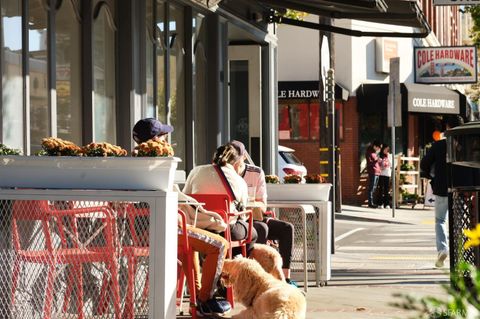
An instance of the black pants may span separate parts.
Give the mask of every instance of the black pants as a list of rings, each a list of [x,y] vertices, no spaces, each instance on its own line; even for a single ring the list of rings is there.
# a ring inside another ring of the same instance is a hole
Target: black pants
[[[380,192],[380,203],[378,204],[382,205],[383,204],[384,206],[389,205],[390,207],[390,194],[389,196],[390,184],[389,186],[390,177],[388,176],[379,176],[379,182],[378,184]]]
[[[254,227],[257,231],[258,235],[257,243],[265,244],[269,240],[277,240],[279,247],[279,252],[282,257],[283,262],[282,269],[289,269],[290,267],[292,255],[294,234],[294,226],[290,223],[284,221],[271,218],[262,220],[262,222],[254,221]]]
[[[235,224],[230,224],[231,238],[233,240],[239,240],[246,239],[248,235],[248,222],[239,219]],[[253,248],[253,244],[257,242],[258,238],[258,235],[255,229],[256,228],[252,228],[252,238],[251,242],[247,245],[247,257],[250,253],[250,252]],[[241,249],[240,247],[237,247],[233,248],[232,252],[233,256],[241,254]]]

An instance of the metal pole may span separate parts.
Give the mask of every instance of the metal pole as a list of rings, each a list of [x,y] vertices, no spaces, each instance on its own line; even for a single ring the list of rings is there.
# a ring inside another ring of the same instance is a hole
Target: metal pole
[[[327,109],[328,119],[329,143],[329,174],[330,180],[332,184],[332,214],[334,215],[336,207],[335,208],[336,196],[336,175],[335,177],[336,169],[336,158],[335,153],[336,149],[335,144],[335,91],[334,70],[330,68],[327,72],[326,87],[326,93]]]
[[[395,128],[396,128],[395,123],[395,105],[396,101],[395,96],[396,93],[394,89],[391,97],[393,100],[391,104],[393,121],[391,128],[392,148],[391,146],[392,153],[391,151],[392,157],[392,166],[391,164],[392,172],[392,201],[391,205],[392,209],[392,218],[396,217],[395,216],[395,209],[397,204],[396,195],[396,182],[395,161]]]

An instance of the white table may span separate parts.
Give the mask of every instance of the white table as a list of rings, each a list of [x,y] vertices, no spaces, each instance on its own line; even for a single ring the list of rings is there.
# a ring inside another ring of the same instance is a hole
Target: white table
[[[302,214],[303,230],[303,243],[304,259],[303,263],[304,269],[304,273],[305,291],[307,291],[308,281],[307,256],[307,227],[306,222],[307,218],[307,214],[315,214],[315,208],[317,208],[319,212],[319,221],[314,225],[317,235],[315,239],[315,264],[316,268],[315,275],[317,286],[324,286],[331,277],[331,231],[332,227],[331,214],[331,203],[326,201],[313,201],[269,200],[267,206],[271,208],[299,208]]]
[[[49,190],[45,189],[0,189],[0,200],[33,200],[102,202],[106,201],[119,202],[146,202],[150,208],[149,225],[149,279],[149,310],[148,319],[154,319],[162,318],[166,319],[175,318],[176,312],[176,304],[177,238],[177,192],[153,191],[70,190],[62,189]],[[9,279],[8,270],[12,265],[0,264],[0,277]],[[8,280],[0,284],[0,291],[10,291]],[[4,254],[13,254],[13,251],[5,250]],[[3,258],[4,263],[11,259]],[[5,211],[0,211],[0,214],[5,214]],[[42,296],[35,296],[42,299]]]

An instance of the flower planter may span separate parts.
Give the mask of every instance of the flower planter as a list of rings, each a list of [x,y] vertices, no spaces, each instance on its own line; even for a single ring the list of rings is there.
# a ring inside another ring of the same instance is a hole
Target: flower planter
[[[267,184],[267,192],[269,200],[284,200],[307,201],[328,201],[330,192],[331,184],[327,183],[322,183],[318,184]]]
[[[22,188],[83,189],[137,190],[161,190],[168,191],[172,189],[176,169],[180,159],[173,157],[72,157],[26,156],[0,156],[0,187],[7,188],[15,187]]]

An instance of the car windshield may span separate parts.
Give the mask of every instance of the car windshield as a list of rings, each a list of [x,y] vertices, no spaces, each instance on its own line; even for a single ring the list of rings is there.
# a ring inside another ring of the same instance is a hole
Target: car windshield
[[[282,156],[286,163],[291,164],[303,165],[301,161],[292,153],[294,152],[280,152],[281,156]]]

